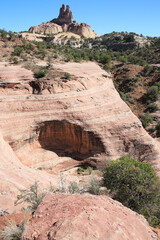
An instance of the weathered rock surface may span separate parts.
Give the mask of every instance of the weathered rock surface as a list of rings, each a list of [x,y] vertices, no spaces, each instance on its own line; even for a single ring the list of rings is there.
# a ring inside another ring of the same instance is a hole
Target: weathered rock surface
[[[51,175],[48,174],[44,172],[29,168],[23,165],[16,156],[12,149],[7,142],[5,142],[1,134],[0,135],[0,203],[1,209],[7,209],[7,211],[12,212],[14,208],[15,209],[19,210],[18,209],[22,208],[22,206],[17,206],[17,209],[14,205],[15,196],[19,194],[19,189],[23,189],[27,188],[37,180],[40,184],[42,188],[49,187],[51,182],[54,186],[56,186],[58,181],[58,177]]]
[[[29,30],[29,32],[43,34],[56,34],[62,32],[71,32],[80,36],[83,36],[87,38],[94,38],[98,35],[93,31],[91,30],[90,26],[84,23],[79,24],[74,21],[73,20],[73,15],[71,11],[70,12],[70,8],[67,4],[67,6],[65,10],[65,5],[63,4],[58,17],[54,19],[49,22],[40,24],[40,25],[32,27]]]
[[[89,25],[85,23],[77,24],[79,23],[73,23],[68,26],[68,31],[71,32],[72,32],[81,36],[83,36],[87,38],[94,38],[98,35],[93,31],[92,31]]]
[[[100,168],[106,165],[107,160],[114,159],[126,154],[151,162],[160,177],[160,152],[159,143],[155,140],[144,130],[140,121],[131,111],[124,101],[123,102],[114,87],[112,80],[109,75],[96,64],[92,62],[82,63],[54,64],[54,68],[58,71],[68,72],[72,75],[71,80],[53,78],[45,81],[46,87],[41,91],[41,95],[36,94],[32,94],[32,89],[26,90],[27,86],[31,87],[28,82],[33,81],[33,76],[29,70],[26,70],[26,74],[24,78],[24,69],[17,66],[7,67],[4,62],[0,65],[1,81],[3,84],[0,89],[1,93],[0,98],[0,129],[5,140],[9,143],[11,147],[1,138],[0,159],[0,203],[6,210],[6,204],[11,202],[10,206],[13,206],[13,201],[18,192],[17,188],[26,187],[33,183],[36,179],[45,184],[51,182],[55,185],[57,181],[57,175],[53,176],[38,170],[33,169],[42,168],[52,173],[58,173],[85,164]],[[10,88],[5,85],[6,82],[14,84]],[[14,83],[21,85],[23,84],[23,88],[19,87],[15,87]]]
[[[11,94],[11,92],[14,94],[20,94],[28,93],[32,93],[32,89],[29,84],[29,81],[33,81],[34,79],[32,71],[26,69],[20,66],[16,66],[6,64],[5,62],[1,62],[0,65],[0,94],[3,95]],[[23,93],[22,92],[23,89]],[[21,91],[18,91],[19,90]]]
[[[19,33],[20,38],[27,39],[25,40],[34,41],[41,42],[47,37],[44,35],[34,33],[26,32],[22,32],[24,33]]]
[[[8,224],[12,222],[15,223],[17,224],[15,225],[18,225],[24,221],[25,219],[26,221],[30,219],[28,218],[31,218],[31,214],[32,213],[28,212],[23,213],[25,212],[21,213],[16,213],[3,216],[0,216],[0,230],[3,230],[7,225],[8,227]],[[0,238],[1,240],[1,236],[0,234]]]
[[[34,214],[32,218],[29,222],[25,233],[24,234],[24,240],[45,240],[50,239],[63,240],[61,239],[70,240],[102,240],[106,239],[111,240],[147,240],[158,239],[158,237],[155,233],[151,231],[147,222],[142,216],[132,211],[116,201],[106,196],[79,195],[64,195],[47,195]]]
[[[68,4],[66,7],[66,8],[65,10],[65,6],[64,3],[60,9],[60,12],[58,18],[52,20],[51,22],[56,23],[59,25],[70,24],[73,22],[73,15],[71,11],[70,12],[70,8]]]
[[[29,30],[29,32],[43,34],[56,34],[62,32],[63,32],[63,30],[61,26],[55,23],[49,22],[45,23],[43,23],[37,26],[31,27]]]
[[[99,40],[103,46],[104,43],[104,46],[115,51],[124,51],[128,49],[133,49],[145,47],[150,46],[152,42],[149,37],[145,37],[140,35],[138,35],[134,33],[127,33],[122,32],[120,33],[112,32],[114,33],[107,34],[101,37],[100,38],[102,39],[97,39],[97,45]]]

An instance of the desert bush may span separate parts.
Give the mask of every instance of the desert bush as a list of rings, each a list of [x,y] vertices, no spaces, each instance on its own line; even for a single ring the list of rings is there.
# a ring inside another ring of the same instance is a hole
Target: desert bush
[[[43,191],[40,191],[39,186],[37,181],[35,181],[35,183],[28,188],[30,189],[20,190],[19,189],[20,193],[17,197],[17,201],[16,199],[15,204],[16,205],[24,203],[28,203],[28,206],[26,210],[28,210],[34,212],[37,208],[43,199],[46,194],[47,193]]]
[[[111,56],[107,55],[104,53],[99,57],[99,62],[103,64],[106,64],[111,62]]]
[[[143,70],[145,75],[149,74],[152,69],[152,66],[147,65],[143,68],[145,69]]]
[[[65,72],[65,78],[68,80],[72,79],[71,78],[71,74],[67,72]]]
[[[89,166],[87,168],[79,167],[77,171],[79,173],[77,174],[87,175],[91,175],[93,171],[93,168]]]
[[[13,53],[14,56],[19,56],[24,52],[24,48],[22,47],[15,47]]]
[[[24,217],[24,220],[18,225],[15,224],[17,223],[13,220],[8,220],[7,225],[4,229],[0,231],[0,235],[2,238],[2,240],[22,240],[22,236],[24,231],[26,227],[27,222],[27,218],[25,219]]]
[[[147,94],[147,100],[149,100],[153,102],[157,100],[159,95],[159,90],[158,86],[151,86],[148,91]]]
[[[148,113],[150,112],[145,113],[145,114],[141,116],[141,121],[144,128],[145,128],[151,123],[153,123],[153,116]]]
[[[81,174],[86,170],[84,168],[80,167],[79,167],[77,171],[79,173],[77,174]]]
[[[27,55],[22,54],[21,57],[23,60],[24,61],[28,61],[28,59]]]
[[[95,195],[99,195],[100,193],[100,188],[101,186],[99,180],[93,177],[94,178],[91,178],[88,184],[87,188],[87,192],[88,192]]]
[[[122,100],[125,101],[126,101],[126,94],[121,91],[119,93]]]
[[[18,58],[17,57],[13,57],[10,59],[14,64],[18,64],[19,62]]]
[[[105,64],[103,68],[103,69],[108,72],[112,69],[111,68],[109,64]]]
[[[7,40],[7,33],[8,35],[7,31],[0,29],[0,34],[4,42],[5,41]]]
[[[76,193],[80,193],[80,190],[77,183],[75,182],[70,182],[70,185],[68,187],[69,193],[73,194]]]
[[[9,31],[8,34],[9,36],[9,40],[15,41],[16,37],[15,33],[11,31]]]
[[[52,62],[52,57],[50,56],[48,56],[47,61],[47,69],[51,69],[53,67]]]
[[[30,43],[26,43],[28,44],[24,45],[25,50],[35,51],[33,50],[35,50],[34,46]]]
[[[127,156],[124,156],[119,159],[109,162],[107,167],[104,172],[104,186],[110,189],[114,199],[118,200],[126,206],[139,213],[144,215],[147,219],[151,225],[156,225],[160,223],[160,184],[158,180],[150,163],[136,161],[136,160]]]
[[[87,169],[87,171],[89,175],[92,174],[93,170],[93,168],[89,166]]]
[[[158,108],[157,104],[153,103],[154,104],[150,104],[148,107],[148,111],[152,113],[157,111],[158,109]]]
[[[38,70],[38,71],[34,73],[35,78],[40,78],[45,77],[48,72],[47,69],[40,69],[42,70]]]

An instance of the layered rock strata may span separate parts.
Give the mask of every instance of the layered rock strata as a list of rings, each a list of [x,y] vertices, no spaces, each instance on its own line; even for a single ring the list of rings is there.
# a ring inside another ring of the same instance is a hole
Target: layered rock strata
[[[0,158],[1,198],[4,206],[6,201],[15,196],[21,186],[27,187],[31,183],[37,178],[43,182],[55,182],[51,175],[46,174],[41,171],[27,168],[44,169],[52,174],[56,174],[78,166],[89,165],[99,169],[105,166],[108,160],[115,159],[125,154],[135,157],[141,161],[147,161],[151,162],[160,177],[160,150],[159,143],[155,140],[144,130],[140,121],[131,111],[124,101],[123,102],[115,89],[110,75],[109,75],[96,64],[92,62],[85,63],[76,63],[54,64],[55,71],[68,72],[72,75],[71,80],[58,79],[54,78],[44,82],[46,88],[41,88],[41,94],[33,94],[33,90],[30,83],[34,81],[33,73],[29,70],[25,70],[19,66],[9,66],[5,63],[1,63],[0,68],[1,85],[0,90],[0,129],[5,140],[12,148],[12,154],[2,144]],[[3,157],[2,151],[5,151],[5,156]],[[17,155],[13,156],[13,151]]]
[[[12,149],[6,141],[5,141],[0,132],[0,203],[1,209],[7,209],[7,211],[11,212],[16,209],[18,209],[17,210],[22,208],[22,206],[18,207],[20,206],[15,207],[14,202],[14,201],[19,193],[19,189],[23,189],[27,188],[37,180],[40,184],[42,188],[49,187],[52,182],[52,186],[56,186],[58,181],[58,177],[50,175],[44,172],[29,168],[23,165],[16,156]]]

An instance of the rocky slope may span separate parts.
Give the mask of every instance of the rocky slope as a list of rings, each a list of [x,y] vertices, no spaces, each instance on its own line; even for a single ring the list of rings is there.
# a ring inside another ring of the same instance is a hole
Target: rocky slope
[[[22,205],[20,208],[19,206],[15,207],[14,205],[14,201],[19,193],[19,189],[24,189],[29,187],[36,180],[40,182],[42,188],[48,187],[51,183],[55,186],[56,186],[58,181],[58,177],[50,175],[44,172],[35,170],[27,167],[22,164],[16,156],[12,149],[8,144],[9,143],[5,142],[1,134],[0,135],[0,205],[2,210],[7,209],[8,212],[13,212],[13,210],[18,209],[16,210],[21,209]]]
[[[90,38],[94,38],[98,35],[91,30],[90,26],[85,23],[83,23],[79,24],[75,22],[77,21],[73,21],[73,16],[68,5],[67,6],[65,10],[65,5],[63,4],[58,17],[54,19],[49,22],[40,24],[40,25],[32,27],[29,30],[29,32],[43,34],[57,34],[61,32],[71,32],[83,37]]]
[[[24,240],[36,240],[41,239],[45,240],[49,239],[66,240],[95,240],[109,239],[114,240],[136,240],[134,239],[145,240],[159,239],[157,235],[151,231],[146,221],[143,217],[128,209],[121,204],[108,197],[104,196],[78,195],[61,195],[47,195],[34,214],[28,223],[28,226],[24,235]]]
[[[56,174],[78,166],[88,165],[97,168],[101,168],[106,166],[107,160],[114,159],[126,154],[141,160],[145,160],[151,162],[159,175],[159,168],[160,152],[159,143],[152,139],[143,128],[138,118],[134,115],[126,104],[121,99],[114,87],[111,77],[96,64],[92,62],[86,63],[78,63],[54,64],[54,68],[52,78],[35,81],[32,72],[19,66],[11,66],[6,63],[1,63],[0,68],[1,79],[0,96],[0,129],[5,140],[9,143],[11,147],[1,138],[0,174],[1,178],[0,197],[2,206],[5,206],[7,201],[13,203],[19,187],[26,187],[37,179],[41,182],[48,184],[51,182],[56,186],[57,178]],[[71,79],[68,80],[63,77],[65,72],[71,73]],[[33,94],[33,88],[37,89],[38,85],[41,94]],[[51,174],[44,173],[38,169],[45,170]]]

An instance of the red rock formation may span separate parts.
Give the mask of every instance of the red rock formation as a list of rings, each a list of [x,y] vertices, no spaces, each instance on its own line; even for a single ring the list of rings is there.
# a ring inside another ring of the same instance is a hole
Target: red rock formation
[[[98,35],[92,31],[89,25],[83,23],[81,24],[76,23],[75,20],[73,23],[73,15],[70,9],[69,5],[68,4],[65,10],[65,6],[64,3],[60,9],[59,17],[52,20],[49,22],[40,24],[40,25],[32,27],[29,30],[29,32],[35,33],[46,34],[53,34],[63,32],[71,32],[81,36],[83,36],[87,38],[94,38]]]
[[[105,153],[105,148],[99,137],[94,132],[86,131],[82,127],[72,123],[65,121],[61,121],[55,120],[57,121],[53,121],[42,123],[40,127],[39,132],[38,140],[42,148],[50,150],[54,152],[55,152],[61,156],[70,156],[75,159],[80,159],[78,160],[86,159],[89,157],[94,156],[97,154]]]
[[[24,234],[24,240],[46,240],[50,239],[63,240],[61,239],[70,240],[105,240],[103,239],[112,240],[153,240],[151,239],[158,240],[158,236],[153,232],[151,230],[146,220],[140,215],[123,206],[123,205],[106,196],[94,196],[86,194],[84,195],[66,195],[59,194],[55,195],[47,195],[34,214],[32,218],[29,222],[25,233]]]
[[[66,8],[65,10],[65,6],[64,3],[60,9],[60,12],[58,18],[52,20],[51,22],[55,23],[59,25],[69,24],[72,23],[73,19],[73,15],[71,11],[70,12],[70,8],[68,4],[66,7]]]
[[[34,170],[40,167],[46,169],[50,168],[51,172],[65,171],[67,169],[83,164],[84,156],[90,165],[100,167],[109,160],[115,159],[125,154],[151,162],[160,177],[160,150],[159,143],[154,139],[144,130],[140,121],[131,111],[125,102],[123,102],[114,87],[112,80],[109,75],[96,64],[92,62],[81,63],[54,64],[54,68],[64,72],[69,72],[72,76],[71,80],[67,81],[54,78],[46,81],[51,87],[50,91],[42,90],[42,95],[32,94],[32,88],[30,92],[24,88],[33,80],[33,74],[27,69],[25,73],[25,79],[20,80],[24,73],[23,69],[19,66],[5,66],[5,63],[0,64],[1,83],[13,83],[19,84],[20,88],[0,88],[0,129],[5,140],[12,146],[10,148],[4,140],[0,138],[0,205],[6,209],[7,204],[12,207],[19,188],[26,188],[37,179],[43,184],[47,185],[51,181],[55,186],[58,176],[52,176],[42,171]],[[68,158],[72,155],[79,155],[79,160]],[[63,157],[59,157],[58,151],[62,153]],[[30,170],[27,166],[32,167]],[[47,150],[51,148],[52,151]]]
[[[56,34],[62,32],[63,32],[63,30],[61,26],[55,23],[51,22],[46,22],[48,23],[43,23],[37,26],[31,27],[29,30],[29,32],[43,34]]]

